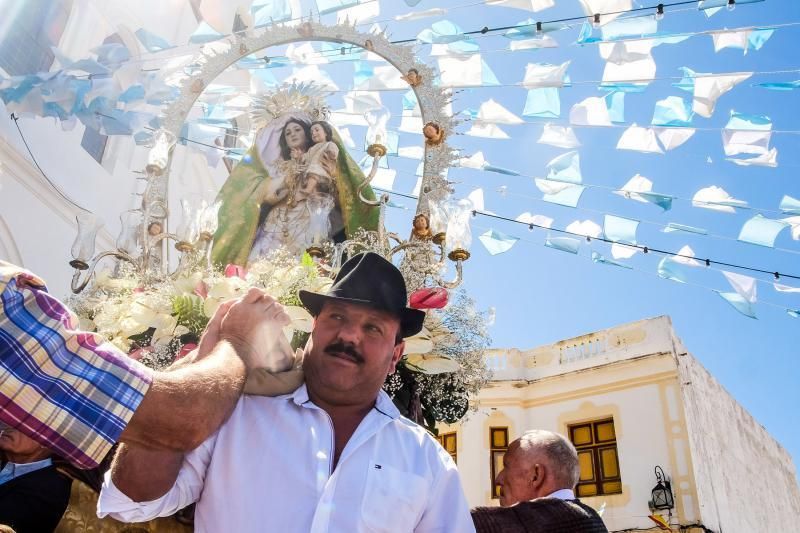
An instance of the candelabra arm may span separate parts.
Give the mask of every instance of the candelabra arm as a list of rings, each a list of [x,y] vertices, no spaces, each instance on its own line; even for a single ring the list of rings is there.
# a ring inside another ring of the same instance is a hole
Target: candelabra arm
[[[71,282],[71,289],[74,294],[82,292],[89,283],[99,261],[109,256],[113,256],[117,258],[128,262],[135,266],[137,270],[141,268],[136,260],[127,253],[117,250],[101,252],[87,265],[84,263],[85,268],[76,268]],[[75,261],[70,263],[74,265]]]
[[[422,241],[401,241],[398,239],[399,244],[390,250],[389,257],[393,257],[398,252],[412,248],[429,248],[429,243]]]
[[[373,155],[373,162],[369,173],[365,178],[361,185],[358,187],[357,192],[360,201],[367,205],[374,206],[379,206],[384,202],[383,198],[375,200],[371,200],[365,197],[363,194],[364,189],[369,185],[376,174],[379,167],[379,162],[382,156],[385,155],[385,147],[383,151],[379,150],[371,150],[369,155]]]
[[[398,244],[402,244],[404,241],[400,238],[398,234],[393,232],[389,232],[388,234],[387,232],[387,238],[393,240]]]
[[[170,239],[176,242],[180,241],[177,235],[171,233],[165,232],[161,233],[151,237],[147,242],[147,249],[149,249],[160,243],[161,241]]]
[[[455,261],[456,265],[456,276],[454,280],[450,281],[445,281],[438,277],[434,278],[437,284],[446,289],[453,289],[459,286],[463,279],[463,261],[459,259],[460,260]]]

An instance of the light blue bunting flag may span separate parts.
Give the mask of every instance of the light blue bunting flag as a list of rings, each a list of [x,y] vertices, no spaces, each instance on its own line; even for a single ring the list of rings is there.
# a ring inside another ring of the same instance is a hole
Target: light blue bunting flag
[[[102,64],[108,66],[118,66],[122,63],[130,59],[130,52],[124,44],[118,43],[109,43],[98,46],[92,49],[92,52],[97,53],[97,61]]]
[[[163,38],[148,31],[143,28],[140,28],[134,32],[138,39],[149,52],[157,52],[175,47]]]
[[[359,4],[359,0],[316,0],[317,9],[319,14],[323,15],[335,12],[345,8]]]
[[[625,91],[619,90],[621,91],[612,91],[604,97],[608,111],[610,121],[614,123],[625,123],[624,112],[624,101]]]
[[[198,26],[189,38],[189,42],[193,44],[201,44],[217,40],[223,37],[223,35],[215,30],[209,25],[205,21],[201,21]]]
[[[367,82],[374,74],[374,70],[371,64],[367,62],[363,61],[358,61],[353,63],[355,71],[353,77],[353,81],[354,87],[358,87]]]
[[[93,76],[106,76],[112,72],[104,65],[102,65],[93,59],[82,59],[70,65],[69,70],[79,70]]]
[[[250,74],[257,79],[267,87],[277,87],[279,84],[274,74],[269,70],[262,68],[250,70]]]
[[[636,244],[636,232],[640,221],[606,214],[604,217],[604,234],[606,238],[615,242],[626,244]]]
[[[775,30],[770,28],[760,28],[752,30],[748,38],[748,49],[759,50],[773,34]]]
[[[412,89],[403,94],[402,102],[402,106],[404,110],[412,110],[416,108],[418,104],[418,100],[417,99],[416,94]]]
[[[581,27],[576,44],[587,44],[593,42],[599,41],[599,39],[592,37],[593,31],[592,25],[588,22],[584,21]]]
[[[136,84],[131,86],[118,97],[118,101],[125,103],[135,102],[136,101],[143,100],[145,96],[145,91],[144,87],[140,84]]]
[[[691,69],[687,67],[679,67],[683,74],[683,78],[679,82],[671,84],[674,86],[682,90],[689,92],[694,92],[695,80],[696,72]]]
[[[448,20],[442,20],[435,23],[429,28],[423,30],[416,36],[419,42],[431,44],[448,44],[463,40],[472,40],[466,36],[458,25]]]
[[[601,27],[602,41],[611,41],[628,37],[639,37],[650,36],[656,34],[658,29],[658,21],[653,17],[633,16],[635,17],[617,18]]]
[[[757,319],[753,304],[736,292],[728,292],[714,291],[725,300],[740,313],[750,318]]]
[[[515,176],[519,176],[521,174],[518,172],[510,169],[506,169],[501,167],[497,167],[489,164],[485,164],[481,169],[485,171],[493,172],[505,175]]]
[[[251,12],[253,15],[255,28],[270,24],[279,22],[283,22],[291,19],[293,15],[290,0],[255,0],[251,6]]]
[[[670,257],[664,257],[659,263],[657,269],[658,275],[662,278],[681,283],[686,283],[687,277],[687,271],[685,266],[677,262]]]
[[[749,243],[772,248],[774,246],[774,242],[781,230],[790,225],[789,223],[781,220],[775,220],[764,217],[759,213],[752,218],[745,222],[739,234],[738,240]]]
[[[641,192],[636,193],[650,203],[652,203],[660,207],[663,211],[667,211],[671,209],[672,205],[673,197],[666,195],[657,193],[649,192]]]
[[[522,113],[523,116],[543,118],[560,118],[560,98],[558,88],[552,87],[542,87],[528,90],[524,109]]]
[[[796,215],[800,215],[800,200],[794,198],[784,194],[779,207],[782,212],[786,214]]]
[[[577,184],[582,183],[582,179],[580,167],[580,159],[579,152],[575,151],[570,151],[555,158],[545,165],[548,170],[547,179],[551,180]]]
[[[566,188],[558,193],[552,194],[547,194],[543,195],[543,201],[573,208],[577,207],[580,198],[586,187],[579,185],[575,185]]]
[[[545,242],[545,246],[558,250],[574,254],[578,253],[581,243],[580,239],[569,237],[552,237],[548,236]]]
[[[633,269],[630,265],[625,264],[618,261],[606,258],[597,252],[592,250],[592,254],[591,258],[594,263],[604,264],[606,265],[615,266],[627,269]]]
[[[478,237],[490,255],[497,255],[506,252],[512,248],[519,239],[492,229],[490,229]]]
[[[656,103],[651,124],[655,126],[678,126],[683,127],[690,126],[693,117],[692,104],[677,96],[670,96]]]
[[[485,60],[481,59],[482,69],[482,86],[497,86],[501,84],[493,71],[488,65]]]
[[[701,0],[698,4],[698,10],[711,10],[727,6],[729,4],[729,0]],[[765,0],[736,0],[735,4],[738,5],[742,4],[757,3]]]
[[[732,110],[731,113],[731,117],[725,127],[725,129],[734,130],[761,131],[770,131],[772,128],[772,123],[769,117],[761,115],[751,115],[737,112]]]
[[[529,17],[528,19],[521,21],[515,25],[516,27],[511,29],[502,35],[505,37],[512,40],[523,40],[532,39],[538,37],[539,35],[536,28],[536,21]]]
[[[753,86],[772,90],[783,91],[787,91],[794,90],[800,88],[800,79],[792,82],[767,82],[754,84]]]

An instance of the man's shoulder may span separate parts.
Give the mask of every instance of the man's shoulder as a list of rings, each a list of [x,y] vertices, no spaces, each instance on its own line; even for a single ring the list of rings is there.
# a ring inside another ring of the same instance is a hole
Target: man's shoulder
[[[515,506],[523,515],[528,515],[532,518],[537,517],[541,520],[546,517],[555,523],[581,525],[587,533],[592,532],[603,532],[607,531],[601,518],[593,508],[577,500],[567,500],[556,498],[540,498],[535,500],[521,503]]]

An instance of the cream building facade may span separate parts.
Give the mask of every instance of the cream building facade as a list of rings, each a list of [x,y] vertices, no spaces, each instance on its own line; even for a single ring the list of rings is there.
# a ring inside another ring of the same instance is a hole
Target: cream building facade
[[[670,482],[674,496],[674,509],[657,511],[677,529],[679,525],[701,524],[713,532],[797,532],[796,521],[800,513],[800,497],[795,468],[788,453],[743,409],[682,345],[666,316],[628,324],[525,351],[494,349],[487,355],[487,365],[494,370],[493,382],[480,393],[479,410],[458,426],[443,426],[439,432],[457,460],[470,505],[497,505],[490,479],[500,470],[503,447],[530,428],[548,429],[571,437],[580,452],[582,476],[578,489],[584,502],[600,510],[610,531],[654,528],[649,505],[656,482],[654,467],[660,466]]]

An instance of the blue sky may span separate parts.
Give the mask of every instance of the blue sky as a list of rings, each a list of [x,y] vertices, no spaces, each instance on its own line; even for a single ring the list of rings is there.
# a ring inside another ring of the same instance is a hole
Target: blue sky
[[[482,308],[496,308],[496,324],[490,329],[494,346],[528,348],[644,318],[669,314],[676,332],[688,348],[743,406],[794,456],[800,459],[800,428],[793,422],[800,395],[797,379],[800,374],[800,321],[787,315],[782,308],[756,303],[757,321],[738,313],[710,289],[663,280],[655,274],[660,256],[639,254],[630,261],[637,271],[592,263],[586,244],[577,256],[544,247],[545,231],[477,216],[473,221],[473,257],[467,262],[465,287]],[[590,219],[602,226],[603,212],[662,224],[674,222],[701,227],[726,239],[680,233],[663,234],[657,226],[641,224],[637,236],[640,243],[676,252],[688,243],[698,256],[765,269],[800,274],[799,246],[785,230],[774,245],[796,252],[792,254],[736,241],[741,225],[755,213],[744,209],[733,215],[692,207],[689,201],[675,200],[670,211],[620,198],[603,189],[588,188],[576,209],[545,204],[531,178],[454,168],[449,175],[460,196],[482,186],[488,210],[513,218],[525,211],[551,216],[561,229],[573,221]],[[622,128],[576,128],[584,182],[609,187],[620,187],[637,172],[653,180],[655,191],[690,199],[697,190],[715,184],[753,206],[776,210],[783,195],[800,196],[798,134],[774,134],[771,143],[778,151],[778,168],[740,167],[724,160],[720,131],[698,131],[688,143],[663,155],[615,150]],[[800,27],[779,28],[759,52],[725,49],[715,54],[711,36],[704,35],[654,49],[658,77],[680,76],[679,66],[707,73],[798,69],[795,51]],[[502,84],[521,82],[527,62],[557,63],[572,60],[568,73],[573,82],[601,80],[604,64],[595,45],[575,46],[579,27],[553,33],[559,48],[520,52],[491,52],[508,46],[504,37],[478,37],[483,56]],[[693,125],[699,128],[723,128],[731,111],[770,116],[775,130],[800,130],[800,91],[777,92],[751,86],[755,83],[800,80],[800,73],[752,77],[721,97],[712,118],[695,117]],[[482,139],[460,135],[449,140],[467,156],[480,149],[493,165],[513,169],[525,175],[545,177],[545,164],[565,150],[536,143],[545,120],[531,124],[503,127],[511,140]],[[692,8],[668,13],[658,28],[663,32],[687,32],[800,22],[800,4],[787,0],[769,0],[719,12],[710,18]],[[530,15],[525,11],[484,5],[454,10],[445,15],[465,31],[519,23]],[[672,86],[673,80],[656,80],[643,93],[626,95],[625,123],[650,124],[655,102],[669,96],[691,97]],[[468,89],[457,93],[453,110],[475,109],[491,97],[516,114],[522,114],[527,92],[519,86]],[[522,239],[507,253],[491,257],[476,238],[489,227]],[[566,126],[570,107],[587,97],[601,95],[596,84],[576,84],[561,90],[561,118],[552,121]],[[731,290],[720,271],[691,268],[690,281],[717,290]],[[413,187],[415,162],[396,158],[389,163],[399,174],[394,188],[408,192]],[[583,14],[577,0],[557,2],[557,6],[532,16],[544,21]],[[789,307],[800,308],[800,295],[779,294],[768,284],[758,283],[759,299]],[[389,32],[396,39],[412,37],[437,19],[389,24]],[[464,0],[420,1],[415,10],[464,5]],[[390,212],[390,224],[397,230],[409,223],[411,212]],[[608,256],[608,246],[592,243],[591,248]],[[395,13],[383,1],[381,17]],[[494,191],[503,184],[508,188],[504,197]],[[419,48],[424,58],[430,48]],[[641,7],[658,2],[638,2]]]

